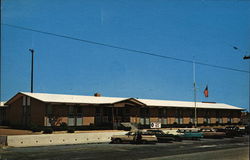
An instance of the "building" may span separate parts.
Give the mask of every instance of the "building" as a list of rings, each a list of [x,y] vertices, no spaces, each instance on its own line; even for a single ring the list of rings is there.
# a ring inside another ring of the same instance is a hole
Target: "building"
[[[0,125],[6,125],[6,115],[7,105],[3,105],[6,103],[4,102],[0,102]]]
[[[94,96],[70,95],[38,93],[19,92],[4,104],[8,105],[6,118],[10,126],[28,126],[32,125],[49,126],[60,126],[60,124],[65,123],[69,126],[80,126],[84,127],[95,126],[105,126],[113,128],[119,127],[121,122],[128,122],[136,124],[140,124],[141,127],[148,128],[151,122],[161,122],[162,127],[181,127],[193,125],[195,113],[194,106],[194,102],[159,100],[147,99],[127,98],[107,97],[103,97],[99,94],[95,94]],[[238,124],[240,121],[241,113],[244,109],[226,104],[218,103],[211,103],[197,102],[197,121],[199,126],[204,125],[215,125]]]
[[[242,112],[241,116],[241,120],[240,120],[243,125],[250,125],[250,113],[248,112]]]

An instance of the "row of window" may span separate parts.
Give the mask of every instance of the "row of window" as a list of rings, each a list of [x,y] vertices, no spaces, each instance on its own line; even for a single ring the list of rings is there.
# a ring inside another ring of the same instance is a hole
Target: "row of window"
[[[83,123],[83,117],[81,116],[75,117],[73,116],[69,116],[68,119],[68,126],[81,126]],[[149,125],[150,123],[150,118],[146,117],[141,117],[140,120],[140,124],[145,125]],[[97,116],[95,119],[95,121],[102,122],[109,122],[107,117],[101,117]],[[159,118],[159,122],[162,124],[168,124],[168,122],[167,118]],[[181,118],[175,118],[175,123],[178,124],[183,124],[183,118],[179,117]],[[46,121],[47,126],[51,126],[53,119],[51,118],[47,118],[47,123]],[[211,118],[204,118],[204,123],[211,124]],[[218,123],[223,123],[222,118],[217,118],[216,121]],[[233,123],[233,119],[232,118],[228,118],[227,121],[229,123]],[[195,123],[194,118],[190,118],[190,122],[193,124]]]
[[[128,108],[113,108],[113,110],[109,107],[96,107],[95,114],[97,116],[111,116],[113,112],[115,116],[129,116],[130,114],[130,109]],[[68,109],[68,113],[69,115],[82,114],[83,112],[83,107],[79,106],[69,106]],[[140,116],[143,117],[147,117],[150,115],[149,112],[149,108],[141,108],[140,111]],[[160,108],[158,114],[159,117],[166,118],[167,116],[167,109],[165,108]],[[29,106],[30,104],[30,97],[23,96],[23,105],[25,106]],[[47,108],[47,112],[45,112],[49,115],[52,114],[53,110],[51,105],[48,105]],[[182,114],[175,114],[176,117],[183,117]],[[194,117],[194,115],[191,115],[189,116]]]
[[[140,118],[140,124],[145,125],[146,125],[150,124],[149,118]],[[159,118],[158,122],[159,121],[162,124],[167,124],[169,123],[167,118]],[[181,117],[177,118],[175,118],[175,123],[179,124],[183,124],[183,118]],[[203,123],[211,124],[211,118],[203,118]],[[216,121],[216,123],[223,123],[222,118],[217,118]],[[233,123],[233,118],[227,118],[227,122],[229,123]],[[190,122],[193,124],[195,123],[195,119],[194,118],[190,118]]]

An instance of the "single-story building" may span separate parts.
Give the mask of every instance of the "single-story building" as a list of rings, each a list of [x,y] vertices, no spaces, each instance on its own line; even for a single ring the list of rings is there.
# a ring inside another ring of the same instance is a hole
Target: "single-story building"
[[[6,125],[6,115],[7,105],[4,104],[7,102],[0,102],[0,125]]]
[[[72,95],[37,93],[19,92],[4,104],[8,105],[6,116],[6,118],[10,125],[15,126],[27,126],[31,125],[50,126],[60,126],[60,124],[65,123],[69,126],[112,126],[113,128],[119,126],[123,122],[127,122],[137,124],[144,127],[149,127],[150,122],[161,122],[162,127],[181,126],[190,125],[194,124],[195,111],[194,102],[161,100],[146,99],[130,98],[104,97],[99,94],[95,94],[94,96]],[[196,102],[197,124],[200,125],[214,125],[237,124],[240,122],[241,112],[245,109],[221,103]]]

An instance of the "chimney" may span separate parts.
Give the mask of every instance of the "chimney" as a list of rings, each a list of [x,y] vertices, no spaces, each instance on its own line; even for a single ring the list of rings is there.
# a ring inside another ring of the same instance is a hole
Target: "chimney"
[[[94,96],[97,97],[101,97],[101,94],[99,93],[95,93]]]

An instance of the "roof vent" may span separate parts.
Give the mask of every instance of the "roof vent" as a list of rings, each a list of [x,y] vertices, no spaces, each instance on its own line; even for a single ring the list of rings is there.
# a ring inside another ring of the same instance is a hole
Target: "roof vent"
[[[101,94],[99,93],[95,93],[94,96],[97,97],[101,97]]]

